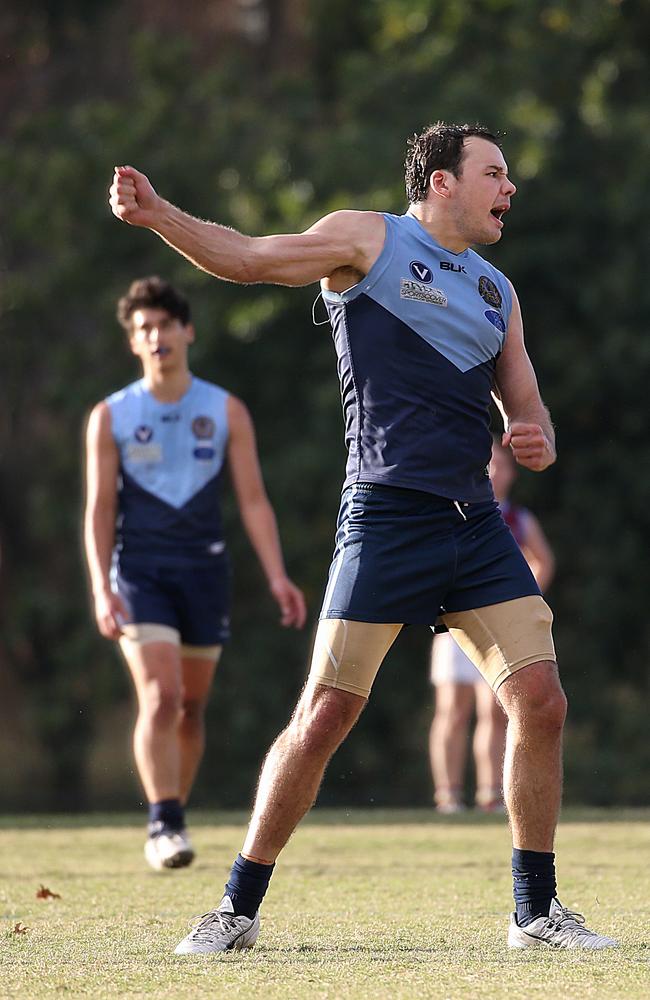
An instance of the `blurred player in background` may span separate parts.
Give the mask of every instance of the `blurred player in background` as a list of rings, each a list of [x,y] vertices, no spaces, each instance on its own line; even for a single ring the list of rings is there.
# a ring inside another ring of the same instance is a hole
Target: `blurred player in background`
[[[302,627],[306,618],[303,594],[286,576],[275,516],[263,484],[251,418],[243,403],[224,389],[193,376],[188,366],[188,349],[195,336],[187,300],[158,276],[135,281],[118,304],[118,318],[127,335],[130,348],[142,365],[143,377],[96,405],[90,416],[87,432],[87,501],[85,519],[85,544],[97,624],[102,636],[118,641],[134,682],[139,705],[133,743],[137,767],[149,805],[148,837],[145,846],[145,858],[155,869],[183,867],[195,857],[185,826],[185,807],[204,749],[204,713],[218,660],[230,630],[230,571],[220,512],[220,496],[224,465],[228,464],[242,521],[265,574],[271,594],[280,608],[282,625]]]
[[[507,717],[492,690],[475,666],[447,631],[435,636],[432,647],[431,675],[435,690],[435,710],[430,733],[430,758],[437,810],[444,814],[454,814],[464,809],[462,796],[470,720],[474,708],[476,712],[476,724],[472,744],[476,776],[475,806],[484,812],[499,811],[504,808],[502,782],[507,723]],[[542,594],[549,587],[554,573],[554,556],[538,520],[530,511],[511,502],[508,496],[518,473],[511,449],[502,447],[501,437],[494,435],[489,472],[495,497],[504,519],[526,559]]]
[[[540,472],[555,461],[554,430],[525,347],[519,302],[508,279],[469,247],[499,241],[514,189],[498,138],[482,127],[438,123],[409,140],[406,165],[407,212],[401,216],[371,211],[336,211],[300,234],[253,237],[191,217],[157,195],[146,176],[128,165],[116,168],[110,194],[112,210],[122,221],[151,229],[199,267],[225,280],[298,286],[320,281],[333,330],[341,387],[348,458],[333,559],[316,637],[309,678],[291,721],[269,751],[262,770],[250,826],[218,907],[205,914],[177,948],[178,953],[214,952],[252,946],[259,934],[259,911],[278,855],[315,799],[327,764],[362,712],[379,666],[405,623],[433,625],[440,616],[498,694],[510,720],[504,785],[513,837],[512,868],[516,909],[511,915],[507,941],[511,947],[611,947],[616,943],[583,927],[585,921],[557,901],[553,845],[561,797],[561,738],[566,710],[551,633],[552,614],[499,511],[486,472],[491,450],[488,407],[495,387],[507,418],[506,443],[520,465]]]

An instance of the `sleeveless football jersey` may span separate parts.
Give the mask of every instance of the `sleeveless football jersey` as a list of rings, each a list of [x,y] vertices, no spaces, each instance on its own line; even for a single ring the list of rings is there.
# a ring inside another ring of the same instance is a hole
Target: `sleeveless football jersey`
[[[182,398],[174,403],[164,403],[157,400],[140,380],[109,396],[106,401],[110,409],[113,435],[120,455],[119,504],[116,538],[116,552],[120,558],[134,557],[140,562],[175,565],[189,565],[209,562],[224,551],[220,498],[221,475],[228,438],[226,402],[229,394],[218,386],[192,376],[190,387]]]
[[[440,246],[412,214],[400,216],[385,214],[386,236],[382,252],[364,280],[341,294],[323,289],[336,347],[348,453],[345,486],[358,482],[371,482],[429,492],[454,500],[479,501],[493,498],[487,467],[491,453],[489,408],[496,361],[502,349],[512,304],[511,290],[505,276],[471,249],[455,254]]]

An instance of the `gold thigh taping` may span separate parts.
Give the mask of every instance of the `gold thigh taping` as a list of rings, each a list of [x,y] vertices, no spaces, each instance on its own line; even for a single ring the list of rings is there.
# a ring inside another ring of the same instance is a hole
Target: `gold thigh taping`
[[[192,659],[209,659],[218,664],[223,647],[218,644],[209,646],[201,646],[181,645],[181,653],[182,657]]]
[[[171,643],[177,646],[180,645],[180,635],[178,630],[166,625],[155,623],[130,623],[122,626],[122,634],[121,642],[125,640],[138,645],[142,645],[153,642],[164,642]]]
[[[506,678],[521,668],[539,661],[555,661],[556,657],[551,628],[553,619],[552,611],[541,596],[534,595],[463,612],[446,613],[441,617],[452,636],[495,691]]]
[[[308,682],[321,684],[367,698],[382,661],[402,628],[401,624],[366,623],[339,619],[323,619],[318,624]]]

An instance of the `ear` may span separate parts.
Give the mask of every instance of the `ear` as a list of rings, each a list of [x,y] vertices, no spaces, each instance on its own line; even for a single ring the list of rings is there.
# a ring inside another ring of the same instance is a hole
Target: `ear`
[[[128,342],[129,348],[132,354],[139,356],[138,345],[135,337],[133,333],[130,333],[128,337]]]
[[[448,198],[451,193],[451,180],[453,176],[449,171],[443,170],[436,170],[430,175],[429,186],[433,194],[439,197]]]
[[[189,345],[195,342],[196,337],[194,325],[190,323],[185,326],[186,342]]]

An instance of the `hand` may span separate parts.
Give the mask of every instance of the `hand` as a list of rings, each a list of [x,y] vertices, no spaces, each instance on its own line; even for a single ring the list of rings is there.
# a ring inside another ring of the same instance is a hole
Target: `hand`
[[[113,214],[122,221],[135,226],[150,228],[155,224],[157,213],[163,201],[157,194],[146,176],[130,166],[116,166],[114,172],[113,182],[110,188],[110,196],[109,201]]]
[[[129,618],[128,612],[121,598],[116,594],[110,591],[103,591],[95,596],[95,615],[98,628],[101,634],[108,639],[117,640],[122,634],[122,626]]]
[[[297,628],[302,628],[306,619],[306,608],[304,596],[301,590],[297,587],[286,576],[274,579],[269,584],[272,595],[281,609],[281,624],[285,627],[293,626]]]
[[[502,446],[511,448],[517,463],[533,471],[542,471],[555,462],[556,456],[554,447],[544,433],[540,425],[521,422],[516,422],[511,424],[508,430],[502,437]]]

